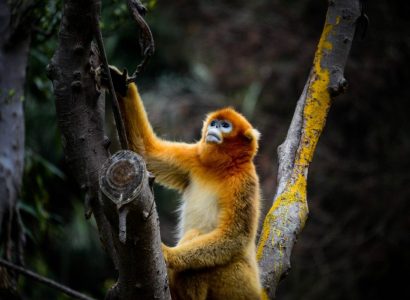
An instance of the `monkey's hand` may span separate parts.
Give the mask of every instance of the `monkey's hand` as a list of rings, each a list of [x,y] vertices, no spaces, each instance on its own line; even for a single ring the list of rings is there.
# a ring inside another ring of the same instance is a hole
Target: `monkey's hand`
[[[164,259],[166,263],[169,268],[175,267],[175,263],[177,260],[177,256],[176,258],[174,249],[176,248],[169,247],[164,244],[162,244],[162,248]],[[200,231],[196,229],[191,229],[185,234],[179,242],[178,245],[182,244],[191,240],[201,235]]]
[[[173,270],[176,271],[182,271],[188,269],[189,269],[189,267],[187,268],[184,258],[185,257],[178,252],[179,248],[179,246],[171,247],[165,246],[167,245],[162,244],[162,249],[165,262],[168,268]],[[195,253],[191,253],[191,255],[195,255]]]
[[[128,72],[126,68],[124,68],[122,74],[119,69],[114,66],[109,65],[109,68],[115,91],[123,97],[125,97],[128,89],[128,85],[127,81],[128,77]],[[109,88],[109,82],[108,73],[104,66],[101,66],[101,85],[106,88]]]

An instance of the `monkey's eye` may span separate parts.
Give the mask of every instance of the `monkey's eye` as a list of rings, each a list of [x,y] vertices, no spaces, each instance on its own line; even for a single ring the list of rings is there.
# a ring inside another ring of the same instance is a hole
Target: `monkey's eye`
[[[221,123],[221,128],[222,126],[221,130],[226,133],[230,132],[232,129],[232,124],[228,121],[223,120]]]
[[[230,126],[230,124],[228,122],[224,121],[222,123],[222,127],[225,128],[229,128]]]
[[[210,124],[211,128],[212,127],[216,126],[216,122],[217,124],[216,120],[213,120]]]

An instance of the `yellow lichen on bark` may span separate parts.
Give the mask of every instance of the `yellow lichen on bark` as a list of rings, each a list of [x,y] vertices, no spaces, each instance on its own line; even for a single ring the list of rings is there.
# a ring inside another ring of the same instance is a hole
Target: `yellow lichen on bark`
[[[303,113],[304,122],[303,125],[303,130],[301,138],[301,148],[300,146],[295,162],[296,170],[297,174],[307,168],[312,160],[317,143],[325,124],[326,118],[330,105],[330,95],[328,91],[328,88],[330,80],[329,71],[321,66],[322,59],[325,51],[332,51],[332,45],[327,39],[333,27],[333,25],[327,23],[323,31],[315,56],[313,67],[313,78],[308,90],[307,97]]]
[[[295,217],[291,214],[291,209],[298,209],[298,214],[300,229],[298,232],[303,229],[308,213],[308,209],[306,197],[307,169],[312,159],[319,138],[325,124],[326,118],[330,105],[330,95],[328,89],[330,78],[329,70],[322,68],[322,61],[327,52],[332,51],[333,45],[328,40],[328,36],[332,32],[334,25],[326,23],[316,51],[313,66],[313,72],[309,84],[303,112],[303,126],[300,140],[291,175],[282,193],[277,196],[273,205],[265,218],[257,252],[257,258],[259,262],[262,259],[266,245],[274,249],[277,260],[281,261],[283,257],[285,249],[282,245],[286,245],[286,236],[283,235],[283,228],[287,228],[292,221],[289,217]],[[284,265],[280,263],[273,267],[278,281],[282,274]],[[268,299],[264,290],[262,299]]]
[[[288,211],[290,205],[296,202],[300,202],[302,204],[306,202],[306,178],[300,173],[297,180],[291,184],[287,185],[283,193],[278,196],[266,217],[264,221],[263,229],[260,238],[259,246],[257,250],[257,259],[259,260],[262,258],[264,246],[268,240],[272,230],[276,230],[272,236],[271,240],[272,246],[275,242],[275,237],[280,238],[281,234],[280,228],[272,228],[272,224],[279,218],[283,224],[280,225],[286,226],[285,221],[286,223]],[[307,215],[307,205],[305,209],[301,209],[301,214]],[[278,250],[280,256],[283,249],[279,246]],[[282,208],[279,214],[278,206]],[[306,218],[302,215],[300,215],[301,218]]]
[[[262,290],[264,291],[262,291],[261,300],[269,300],[269,296],[267,295],[266,291]]]
[[[315,55],[314,64],[314,75],[308,90],[307,97],[303,113],[304,122],[300,145],[295,161],[295,167],[293,170],[292,175],[283,192],[278,196],[266,217],[263,228],[257,253],[258,261],[262,256],[264,247],[269,237],[272,223],[279,217],[286,220],[286,208],[280,216],[274,214],[278,207],[286,207],[298,201],[302,203],[306,201],[306,178],[303,171],[308,166],[312,159],[315,148],[324,125],[330,102],[330,96],[328,91],[329,77],[329,71],[321,67],[321,61],[324,51],[330,51],[333,45],[327,39],[333,27],[331,24],[326,24]]]

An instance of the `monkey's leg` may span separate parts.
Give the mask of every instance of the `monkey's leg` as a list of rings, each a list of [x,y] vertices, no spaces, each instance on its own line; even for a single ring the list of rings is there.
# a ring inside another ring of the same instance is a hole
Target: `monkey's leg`
[[[224,266],[217,267],[209,270],[209,287],[208,294],[211,299],[226,299],[249,300],[256,300],[260,299],[260,291],[261,293],[257,270],[244,258],[240,258]]]
[[[186,270],[188,271],[176,272],[173,273],[173,279],[170,285],[172,294],[175,299],[180,300],[206,300],[208,296],[208,276],[207,272],[191,270]]]

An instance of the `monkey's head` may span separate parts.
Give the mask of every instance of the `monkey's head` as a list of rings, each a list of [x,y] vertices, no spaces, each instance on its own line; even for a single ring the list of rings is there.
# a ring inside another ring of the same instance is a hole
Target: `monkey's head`
[[[224,153],[232,157],[249,157],[251,160],[256,153],[258,148],[258,141],[260,136],[260,132],[253,128],[243,115],[237,112],[232,108],[225,108],[208,114],[202,129],[202,136],[201,141],[208,149],[217,150],[218,153]]]

